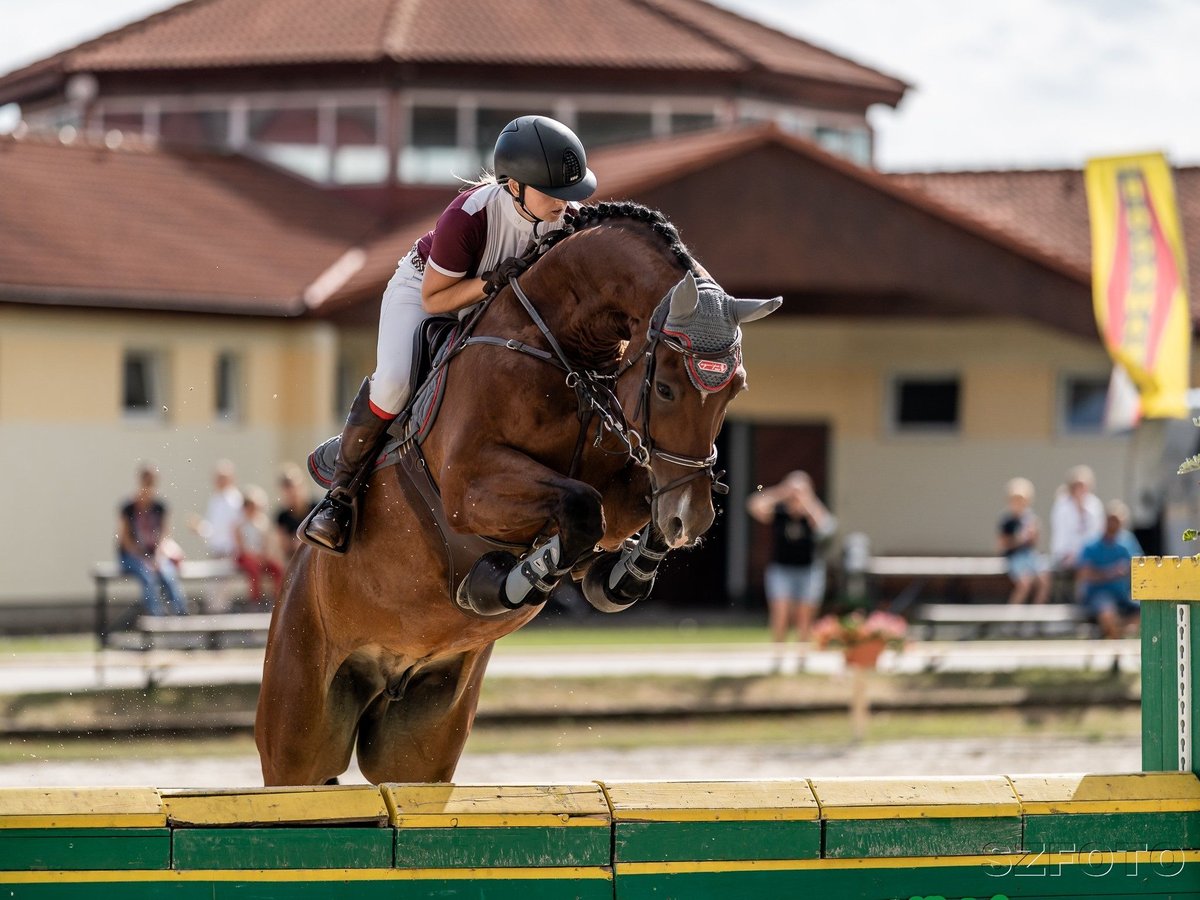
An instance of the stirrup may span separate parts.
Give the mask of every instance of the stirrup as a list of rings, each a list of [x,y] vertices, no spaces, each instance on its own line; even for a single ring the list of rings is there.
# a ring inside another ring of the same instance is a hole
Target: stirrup
[[[345,488],[335,487],[309,512],[297,529],[296,536],[304,543],[318,550],[338,556],[344,556],[348,551],[357,528],[358,514],[358,498]],[[317,514],[330,506],[348,508],[350,519],[342,541],[337,547],[331,547],[314,539],[307,533],[310,522]]]

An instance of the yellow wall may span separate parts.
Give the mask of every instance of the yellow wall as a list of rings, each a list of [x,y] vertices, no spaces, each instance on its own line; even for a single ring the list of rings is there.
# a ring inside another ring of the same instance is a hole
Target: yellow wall
[[[204,511],[214,463],[223,457],[235,461],[241,482],[260,484],[274,498],[281,463],[302,461],[312,447],[336,429],[333,395],[338,336],[325,323],[136,313],[88,312],[0,307],[0,471],[6,472],[6,515],[0,517],[0,602],[87,597],[91,589],[86,573],[93,562],[112,557],[117,503],[132,492],[136,464],[150,458],[162,469],[161,491],[171,508],[175,534],[191,556],[204,556],[204,547],[184,526],[189,516]],[[123,351],[137,347],[160,352],[165,366],[165,411],[160,418],[138,421],[125,418],[120,407]],[[214,381],[216,358],[223,351],[241,356],[242,416],[231,422],[217,419]]]
[[[1015,321],[866,322],[853,320],[772,318],[746,328],[745,357],[750,390],[731,406],[730,417],[751,422],[819,422],[829,425],[830,500],[844,533],[864,530],[880,553],[983,554],[994,552],[994,531],[1003,503],[1003,485],[1018,474],[1033,479],[1038,491],[1035,507],[1045,522],[1053,494],[1068,467],[1085,462],[1097,470],[1099,493],[1106,498],[1125,494],[1126,437],[1061,434],[1057,423],[1060,383],[1063,374],[1106,376],[1111,366],[1099,344]],[[961,379],[961,428],[953,434],[894,433],[889,424],[890,387],[896,375],[957,373]]]

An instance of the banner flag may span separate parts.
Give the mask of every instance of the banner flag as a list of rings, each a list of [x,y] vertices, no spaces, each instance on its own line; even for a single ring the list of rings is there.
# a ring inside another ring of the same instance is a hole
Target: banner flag
[[[1186,295],[1187,276],[1183,239],[1169,165],[1162,153],[1088,160],[1084,174],[1091,226],[1094,309],[1099,331],[1114,362],[1123,369],[1138,390],[1142,415],[1147,418],[1182,418],[1188,415],[1186,395],[1190,379],[1191,318]]]

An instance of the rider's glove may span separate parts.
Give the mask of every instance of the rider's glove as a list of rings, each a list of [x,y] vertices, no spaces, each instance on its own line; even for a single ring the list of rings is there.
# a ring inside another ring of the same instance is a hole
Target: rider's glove
[[[531,263],[519,257],[508,257],[500,262],[495,268],[482,274],[485,284],[486,295],[492,295],[506,285],[509,281],[523,273]]]

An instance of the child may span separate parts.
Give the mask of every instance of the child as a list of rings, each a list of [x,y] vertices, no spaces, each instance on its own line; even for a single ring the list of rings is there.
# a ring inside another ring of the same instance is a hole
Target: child
[[[1007,559],[1010,578],[1014,584],[1008,603],[1020,604],[1025,602],[1031,590],[1035,589],[1034,602],[1039,604],[1047,602],[1050,589],[1050,577],[1037,551],[1037,545],[1040,535],[1040,522],[1031,509],[1034,492],[1033,484],[1026,478],[1014,478],[1006,485],[1007,509],[1000,521],[998,539],[1000,550]]]
[[[250,584],[250,600],[256,604],[264,604],[261,589],[261,577],[265,571],[274,581],[274,596],[278,598],[282,585],[283,569],[279,562],[268,555],[267,540],[272,528],[266,513],[267,498],[264,489],[252,485],[244,490],[243,513],[235,528],[235,539],[237,547],[236,565],[248,576]]]
[[[531,243],[557,228],[569,202],[585,200],[595,191],[596,177],[587,167],[584,146],[568,127],[545,116],[524,116],[511,121],[501,132],[494,151],[494,176],[486,175],[451,202],[432,231],[420,239],[400,262],[385,291],[381,306],[376,372],[361,387],[346,420],[330,491],[303,525],[299,538],[315,547],[342,555],[350,547],[352,512],[358,496],[351,489],[357,475],[373,459],[388,427],[409,401],[413,335],[422,320],[433,314],[459,311],[482,300],[491,287],[520,272],[519,266],[507,260],[522,255]]]

